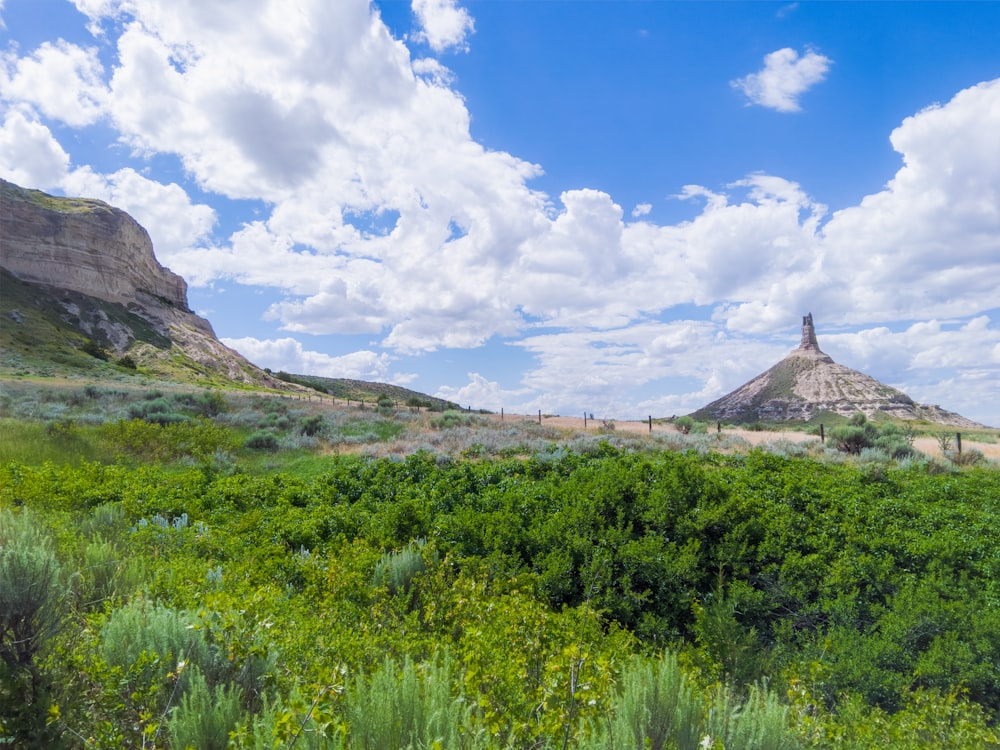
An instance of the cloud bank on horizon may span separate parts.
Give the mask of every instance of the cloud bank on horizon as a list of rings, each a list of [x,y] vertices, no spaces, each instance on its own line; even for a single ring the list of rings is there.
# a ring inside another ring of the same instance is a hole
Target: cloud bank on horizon
[[[595,184],[563,184],[556,190],[540,188],[554,179],[543,155],[537,162],[474,137],[477,96],[466,99],[459,70],[491,32],[470,2],[413,0],[408,34],[390,27],[387,9],[366,0],[302,0],[291,13],[279,0],[204,3],[191,0],[78,0],[58,4],[65,33],[18,36],[28,0],[0,3],[7,40],[0,52],[0,176],[28,187],[103,199],[132,213],[150,231],[159,260],[186,279],[211,309],[239,304],[239,322],[227,323],[223,339],[259,365],[296,372],[398,382],[476,407],[633,417],[689,412],[741,384],[795,346],[801,314],[815,312],[822,346],[839,361],[901,388],[915,398],[1000,425],[1000,138],[1000,79],[983,76],[940,100],[905,113],[887,133],[896,161],[872,190],[832,210],[803,181],[767,164],[702,185],[696,173],[632,203]],[[740,56],[745,64],[700,93],[780,128],[796,128],[849,59],[804,42]],[[684,217],[661,217],[664,202]]]

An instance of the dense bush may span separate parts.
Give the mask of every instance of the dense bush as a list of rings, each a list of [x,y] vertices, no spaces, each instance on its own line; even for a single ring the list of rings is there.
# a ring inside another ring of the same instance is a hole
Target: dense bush
[[[277,437],[274,433],[264,430],[260,430],[247,437],[244,443],[244,447],[252,450],[273,452],[277,450],[279,446],[279,442]]]
[[[880,425],[867,420],[864,414],[858,413],[853,416],[848,424],[839,425],[831,429],[830,438],[839,451],[859,456],[866,450],[877,450],[877,455],[886,459],[901,460],[914,457],[916,453],[913,447],[914,435],[911,429],[901,427],[891,421]]]
[[[47,746],[55,737],[48,724],[53,679],[43,668],[42,657],[65,616],[60,566],[48,536],[42,532],[31,514],[0,509],[0,706],[4,707],[0,719],[0,737],[7,733],[19,746]]]
[[[709,450],[728,443],[669,432],[644,444],[621,433],[556,445],[541,427],[478,433],[461,424],[432,434],[437,446],[481,445],[472,462],[429,452],[385,459],[322,455],[303,470],[280,454],[222,465],[236,433],[195,417],[168,427],[140,420],[104,424],[98,431],[123,461],[0,465],[0,583],[25,580],[26,549],[49,584],[26,598],[45,602],[37,639],[0,633],[0,644],[34,643],[28,667],[0,671],[0,735],[70,747],[275,747],[606,747],[683,747],[707,742],[717,747],[989,747],[997,743],[991,724],[1000,709],[1000,533],[996,521],[1000,473],[990,469],[863,462],[841,454],[839,464],[754,451],[726,456]],[[321,432],[330,437],[388,422],[368,413],[368,421],[328,416]],[[307,417],[283,404],[271,411],[299,439]],[[39,700],[12,704],[34,674]],[[512,458],[489,458],[517,439],[522,442]],[[17,609],[0,600],[0,624]]]

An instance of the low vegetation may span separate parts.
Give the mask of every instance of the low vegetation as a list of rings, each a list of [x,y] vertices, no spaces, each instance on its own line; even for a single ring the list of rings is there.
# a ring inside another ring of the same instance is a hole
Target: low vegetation
[[[583,434],[460,411],[430,412],[407,404],[333,407],[305,399],[203,391],[71,387],[43,391],[23,385],[3,389],[0,449],[0,743],[20,747],[121,748],[979,748],[1000,746],[994,726],[1000,710],[1000,532],[997,524],[1000,472],[985,459],[972,466],[895,449],[910,444],[906,431],[857,419],[825,444],[774,444],[765,451],[698,427],[636,435],[620,429]],[[856,430],[874,442],[854,451]]]

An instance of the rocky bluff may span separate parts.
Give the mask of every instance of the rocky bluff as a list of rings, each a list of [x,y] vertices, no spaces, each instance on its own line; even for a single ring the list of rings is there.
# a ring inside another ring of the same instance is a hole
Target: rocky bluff
[[[70,290],[108,301],[127,304],[151,297],[187,312],[187,286],[183,278],[165,268],[156,260],[148,233],[127,213],[97,200],[56,198],[0,180],[0,247],[3,267],[22,280]]]
[[[127,354],[146,370],[165,376],[178,375],[178,367],[197,379],[225,378],[232,381],[272,386],[281,384],[217,340],[211,324],[188,309],[186,281],[157,262],[148,232],[127,213],[98,200],[58,197],[0,180],[0,267],[58,305],[63,323],[118,355]],[[12,317],[16,326],[20,311]]]

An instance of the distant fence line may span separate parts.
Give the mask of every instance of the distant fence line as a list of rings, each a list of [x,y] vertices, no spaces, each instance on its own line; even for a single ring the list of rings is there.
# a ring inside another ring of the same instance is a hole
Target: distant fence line
[[[289,393],[255,392],[244,394],[247,398],[256,396],[312,402],[314,400],[322,404],[328,401],[332,407],[340,403],[349,408],[353,406],[359,409],[378,408],[379,399],[373,400],[344,398],[318,392],[308,393]],[[530,420],[542,425],[545,418],[560,419],[576,419],[559,415],[547,415],[540,409],[533,415],[508,415],[502,406],[499,413],[480,410],[480,414],[498,416],[502,424],[508,416],[519,417],[524,421]],[[596,421],[600,423],[594,430],[614,430],[616,420],[608,418],[596,420],[593,413],[584,411],[582,415],[583,430],[591,429],[590,424]],[[401,403],[392,398],[392,409],[408,408],[411,412],[435,411],[431,408]],[[651,414],[645,420],[617,420],[626,423],[640,423],[648,425],[648,432],[652,434],[655,420]],[[958,454],[962,454],[962,432],[955,432],[955,447]],[[825,424],[820,423],[818,436],[821,443],[825,444],[826,436]],[[716,433],[721,434],[723,426],[722,421],[716,421]],[[675,418],[658,418],[672,426]],[[463,410],[469,413],[474,413],[470,404]]]

